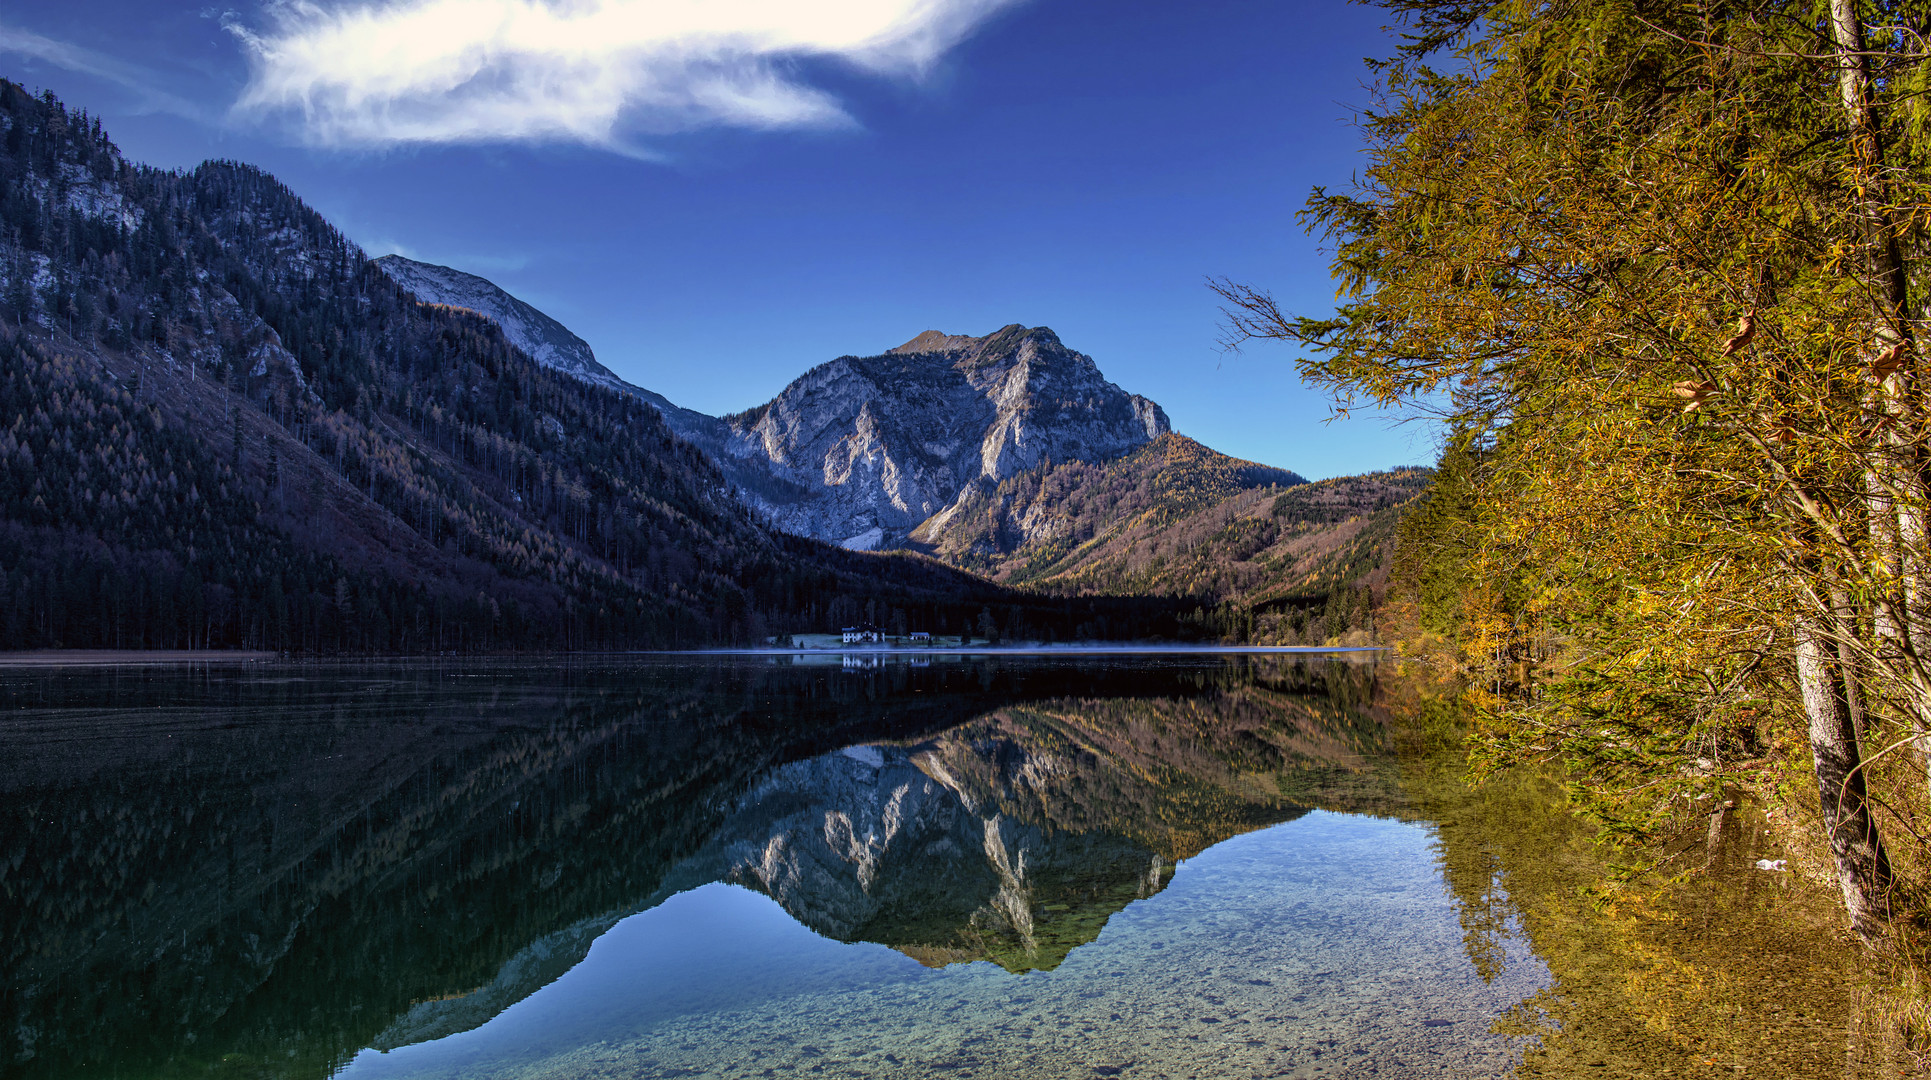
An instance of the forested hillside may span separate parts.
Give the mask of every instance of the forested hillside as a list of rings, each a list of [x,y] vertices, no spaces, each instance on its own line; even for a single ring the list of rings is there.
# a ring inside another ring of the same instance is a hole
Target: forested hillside
[[[1168,595],[1188,601],[1187,623],[1206,637],[1277,644],[1319,644],[1358,631],[1360,641],[1371,635],[1397,521],[1411,499],[1431,482],[1430,470],[1406,469],[1308,483],[1292,472],[1229,457],[1171,432],[1115,461],[1047,464],[978,490],[947,517],[935,518],[913,536],[938,557],[1010,584],[1067,595]]]
[[[713,466],[640,401],[539,367],[505,341],[499,327],[466,311],[420,304],[278,181],[242,163],[212,162],[182,173],[127,163],[94,119],[6,82],[0,86],[0,642],[6,647],[248,647],[305,651],[403,651],[670,646],[762,641],[766,635],[907,613],[909,623],[939,631],[989,617],[1055,634],[1170,635],[1173,604],[1125,599],[1072,603],[1012,593],[922,558],[855,554],[767,530],[737,504]]]

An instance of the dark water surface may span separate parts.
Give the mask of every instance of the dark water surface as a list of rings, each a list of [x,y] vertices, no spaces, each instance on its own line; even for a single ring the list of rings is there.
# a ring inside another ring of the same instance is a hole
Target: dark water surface
[[[1387,697],[1370,660],[1194,655],[1170,657],[740,657],[571,663],[60,669],[0,673],[0,1075],[24,1077],[1043,1077],[1727,1075],[1772,1063],[1785,1075],[1862,1075],[1875,1059],[1858,1043],[1857,978],[1828,933],[1793,928],[1792,905],[1814,902],[1794,881],[1738,869],[1719,901],[1630,913],[1576,900],[1594,851],[1546,782],[1467,787]],[[1710,861],[1745,866],[1756,833],[1740,815]]]

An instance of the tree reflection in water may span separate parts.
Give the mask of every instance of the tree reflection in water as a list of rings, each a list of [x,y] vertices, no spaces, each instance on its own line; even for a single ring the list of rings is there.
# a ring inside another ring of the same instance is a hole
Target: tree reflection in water
[[[1445,883],[1459,902],[1467,956],[1484,978],[1501,975],[1510,941],[1526,938],[1555,981],[1498,1022],[1497,1029],[1534,1037],[1519,1071],[1526,1076],[1896,1076],[1906,1063],[1893,1034],[1876,1014],[1875,985],[1842,926],[1835,885],[1756,868],[1758,858],[1778,858],[1759,808],[1745,805],[1724,812],[1710,831],[1672,844],[1662,865],[1621,885],[1591,827],[1568,812],[1557,773],[1520,769],[1471,787],[1458,751],[1461,730],[1453,705],[1404,697],[1387,709],[1402,734],[1403,792],[1413,812],[1437,823],[1437,852]]]

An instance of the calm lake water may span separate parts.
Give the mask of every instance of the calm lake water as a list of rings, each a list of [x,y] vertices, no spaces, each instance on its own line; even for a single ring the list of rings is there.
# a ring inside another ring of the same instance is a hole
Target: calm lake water
[[[1485,1077],[1524,1074],[1728,1075],[1766,1065],[1855,1075],[1876,1058],[1857,1045],[1856,976],[1827,941],[1783,916],[1815,898],[1775,875],[1714,874],[1730,886],[1653,917],[1621,915],[1576,900],[1596,857],[1547,782],[1465,788],[1428,719],[1393,706],[1372,660],[1194,654],[1169,657],[718,657],[532,664],[277,665],[0,671],[0,1075],[24,1077]],[[1746,866],[1755,832],[1748,833],[1710,847],[1712,864]],[[1682,916],[1721,909],[1721,931]]]

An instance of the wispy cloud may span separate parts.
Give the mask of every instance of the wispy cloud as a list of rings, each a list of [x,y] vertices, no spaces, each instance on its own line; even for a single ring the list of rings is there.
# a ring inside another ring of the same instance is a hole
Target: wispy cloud
[[[0,23],[0,52],[29,57],[69,70],[99,78],[135,92],[147,111],[164,112],[203,121],[208,119],[206,112],[187,100],[158,88],[159,79],[153,72],[110,56],[30,31]]]
[[[329,7],[311,0],[282,0],[270,7],[263,29],[226,21],[252,54],[253,75],[236,108],[242,114],[289,117],[306,140],[320,145],[373,147],[414,143],[572,141],[622,150],[641,136],[717,126],[769,129],[842,126],[853,122],[834,96],[801,80],[797,59],[834,57],[880,75],[916,75],[1011,0],[389,0]]]

